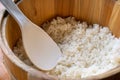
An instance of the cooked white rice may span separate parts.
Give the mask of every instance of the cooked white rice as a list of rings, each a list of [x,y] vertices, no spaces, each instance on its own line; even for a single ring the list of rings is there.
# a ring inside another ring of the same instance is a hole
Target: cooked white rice
[[[53,39],[58,45],[63,53],[63,55],[58,64],[55,68],[50,71],[46,72],[48,74],[57,76],[60,78],[66,79],[69,78],[73,79],[84,78],[89,76],[96,75],[103,73],[115,67],[120,64],[120,39],[117,38],[113,36],[110,30],[106,27],[102,27],[97,24],[90,25],[88,26],[86,22],[84,22],[80,23],[80,22],[75,20],[73,17],[69,17],[64,19],[59,17],[55,18],[57,19],[54,19],[50,22],[44,23],[42,27]],[[25,52],[22,44],[22,40],[21,39],[16,43],[18,44],[14,47],[14,51],[17,56],[27,64],[33,66],[31,62],[29,61],[25,55]]]

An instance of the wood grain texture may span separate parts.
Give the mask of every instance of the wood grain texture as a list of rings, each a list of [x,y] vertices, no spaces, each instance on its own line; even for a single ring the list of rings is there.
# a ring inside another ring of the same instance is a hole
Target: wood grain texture
[[[3,63],[3,56],[2,58],[3,55],[1,51],[1,48],[0,51],[0,80],[10,80],[10,75],[9,75],[7,70],[4,64]]]
[[[114,35],[117,35],[115,36],[120,37],[120,0],[118,1],[117,1],[113,9],[111,17],[109,22],[109,26]]]
[[[64,17],[73,16],[77,19],[81,21],[86,21],[90,24],[97,23],[103,26],[107,26],[110,27],[111,31],[117,36],[120,36],[120,29],[119,25],[120,17],[120,10],[119,3],[114,0],[23,0],[23,1],[19,6],[20,8],[27,17],[36,24],[39,25],[43,24],[42,23],[55,17],[58,16]],[[11,51],[16,42],[21,35],[20,30],[17,24],[13,18],[9,16],[7,18],[6,25],[1,27],[5,29],[5,32],[3,29],[2,31],[4,35],[2,35],[2,42],[3,40],[2,48],[4,52],[4,56],[6,64],[10,70],[13,75],[17,78],[17,80],[30,80],[36,79],[41,80],[39,79],[48,80],[56,80],[56,77],[52,78],[51,76],[47,75],[45,75],[42,71],[38,71],[36,68],[37,72],[31,67],[29,67],[21,62],[18,58],[17,59],[12,51]],[[105,79],[102,80],[120,80],[120,73]],[[99,78],[100,79],[105,77],[99,76],[95,76],[95,80]],[[32,74],[31,69],[33,69],[32,71],[36,74]],[[7,43],[9,45],[6,45]],[[5,42],[6,44],[4,44]],[[38,74],[39,73],[41,74]]]
[[[8,73],[8,72],[4,64],[3,63],[3,54],[0,48],[0,80],[10,80],[11,79],[9,74]],[[1,22],[3,12],[4,10],[4,8],[0,2],[0,20]],[[1,42],[0,41],[0,43],[1,43]]]
[[[10,80],[10,76],[7,71],[6,68],[2,62],[0,64],[0,80]]]

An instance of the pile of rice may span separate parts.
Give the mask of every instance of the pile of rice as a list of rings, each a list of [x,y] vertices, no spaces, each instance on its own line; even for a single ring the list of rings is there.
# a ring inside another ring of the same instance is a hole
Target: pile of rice
[[[49,71],[45,72],[48,74],[57,76],[60,78],[65,79],[72,78],[70,79],[75,79],[89,77],[89,76],[101,74],[119,65],[120,63],[120,39],[116,38],[107,27],[102,27],[97,24],[89,25],[85,22],[76,21],[73,17],[64,18],[58,17],[57,18],[52,20],[52,21],[44,23],[42,26],[42,27],[53,39],[58,45],[63,53],[63,55],[59,61],[58,65],[53,69]],[[28,65],[33,66],[32,64],[25,55],[25,52],[22,44],[22,40],[20,39],[17,43],[14,49],[15,54]]]

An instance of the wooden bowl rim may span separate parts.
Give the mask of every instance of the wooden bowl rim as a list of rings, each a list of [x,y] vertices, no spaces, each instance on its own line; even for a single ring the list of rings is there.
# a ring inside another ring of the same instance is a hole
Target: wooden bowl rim
[[[35,71],[37,74],[36,70],[37,71],[41,73],[42,72],[42,74],[46,76],[50,76],[51,75],[46,75],[45,73],[41,71],[30,66],[29,66],[22,61],[16,56],[15,56],[13,52],[9,47],[7,43],[7,41],[5,37],[5,27],[6,21],[8,17],[8,14],[6,17],[5,10],[2,16],[2,18],[0,22],[0,26],[1,30],[0,35],[1,47],[4,53],[11,61],[13,63],[18,67],[25,71],[25,72],[30,73],[32,73],[29,71]],[[119,71],[120,73],[120,65],[116,67],[112,69],[111,69],[108,71],[104,73],[97,75],[84,78],[85,79],[101,79],[112,76],[113,75],[118,73]]]

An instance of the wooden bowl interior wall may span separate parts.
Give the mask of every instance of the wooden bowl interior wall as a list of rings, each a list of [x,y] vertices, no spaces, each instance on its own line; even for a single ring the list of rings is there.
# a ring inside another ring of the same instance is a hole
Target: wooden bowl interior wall
[[[118,6],[119,1],[113,0],[23,0],[19,5],[20,8],[23,12],[31,21],[40,26],[43,23],[48,20],[50,20],[58,16],[63,17],[73,16],[74,17],[78,20],[82,21],[86,21],[88,24],[92,24],[97,23],[103,26],[108,26],[111,30],[115,36],[119,37],[120,35],[120,30],[119,26],[120,16],[117,15],[120,15],[120,7]],[[7,42],[8,43],[10,48],[12,49],[16,42],[21,36],[20,28],[19,28],[17,23],[15,21],[11,16],[8,16],[7,21],[5,27],[6,25],[5,31],[5,35]]]

